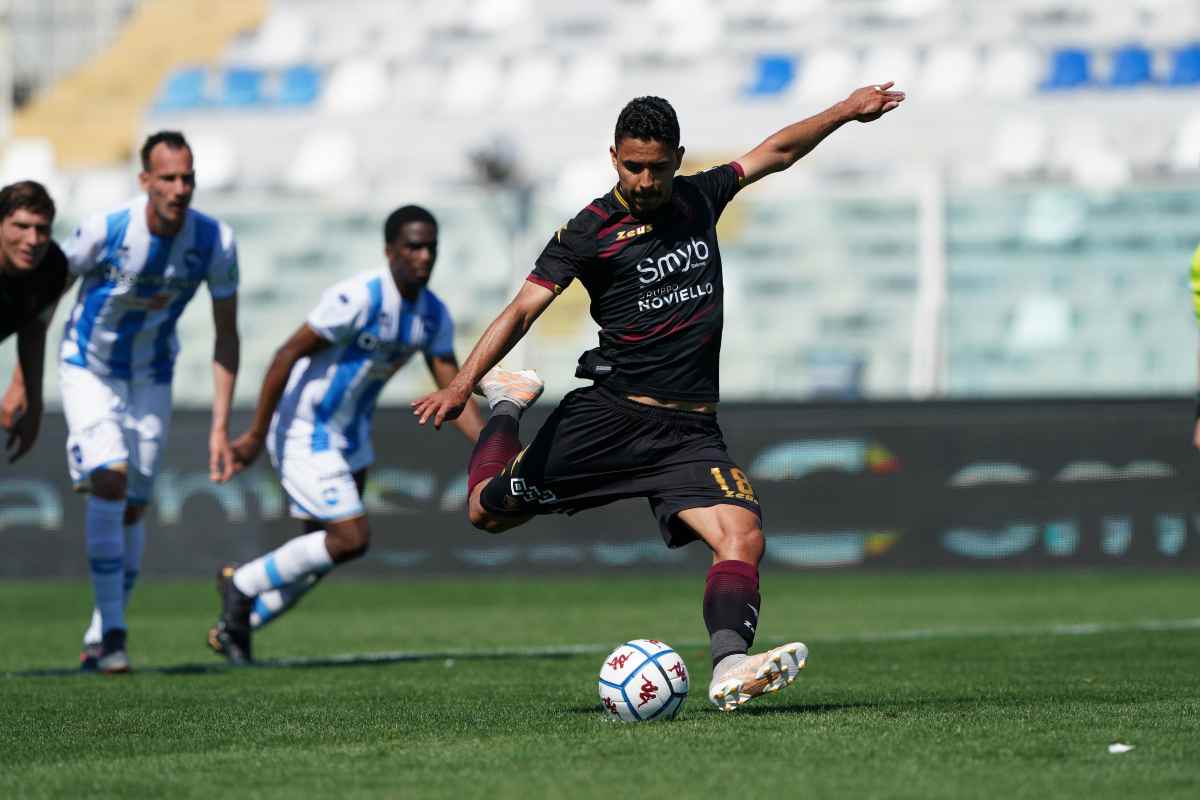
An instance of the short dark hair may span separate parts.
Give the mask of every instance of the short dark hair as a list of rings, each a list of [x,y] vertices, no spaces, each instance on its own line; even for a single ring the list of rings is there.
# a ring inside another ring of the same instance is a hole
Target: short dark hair
[[[680,130],[676,112],[668,101],[660,97],[652,96],[641,96],[633,99],[623,108],[618,117],[614,134],[614,144],[618,145],[625,138],[660,141],[674,149],[680,145]]]
[[[438,226],[435,218],[429,211],[422,207],[414,205],[407,205],[394,210],[387,218],[384,225],[384,237],[386,245],[392,243],[398,235],[402,226],[412,222],[423,222],[432,225],[436,230]]]
[[[40,183],[30,180],[25,180],[8,185],[0,189],[0,221],[3,221],[18,210],[25,210],[44,215],[53,221],[56,213],[56,207],[46,188]]]
[[[175,131],[162,130],[148,136],[141,149],[140,154],[143,170],[149,172],[151,168],[150,155],[154,148],[159,144],[165,144],[172,150],[185,149],[191,150],[190,146],[181,132]]]

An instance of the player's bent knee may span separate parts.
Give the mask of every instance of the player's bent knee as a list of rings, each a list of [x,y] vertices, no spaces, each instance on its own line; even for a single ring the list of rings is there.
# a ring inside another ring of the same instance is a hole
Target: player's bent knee
[[[88,479],[91,493],[99,498],[106,500],[125,500],[127,489],[127,478],[124,470],[101,468],[92,472]]]
[[[125,509],[123,521],[125,525],[132,525],[137,523],[144,517],[147,507],[145,504],[137,503],[139,504],[127,504]]]
[[[356,519],[346,523],[333,524],[327,527],[326,534],[326,547],[332,560],[336,563],[341,563],[361,558],[368,552],[370,544],[370,531],[363,519],[360,524]]]

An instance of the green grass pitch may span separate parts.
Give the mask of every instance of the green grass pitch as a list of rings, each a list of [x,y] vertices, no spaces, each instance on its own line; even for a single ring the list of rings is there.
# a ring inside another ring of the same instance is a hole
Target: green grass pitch
[[[111,677],[31,674],[74,665],[90,599],[84,582],[2,582],[0,596],[0,797],[369,797],[423,798],[846,797],[1160,798],[1200,797],[1200,575],[1182,572],[1054,572],[765,574],[760,645],[800,638],[811,646],[810,663],[793,687],[726,715],[709,708],[705,696],[709,667],[699,606],[704,577],[611,577],[564,580],[492,578],[470,581],[365,581],[348,570],[323,584],[293,612],[257,638],[257,656],[267,660],[404,651],[429,657],[390,663],[323,663],[227,670],[203,648],[204,632],[215,616],[216,596],[209,582],[144,583],[130,609],[131,655],[140,674]],[[692,673],[691,695],[676,722],[626,726],[606,720],[599,710],[595,680],[604,652],[628,638],[660,637],[680,649]],[[1135,745],[1127,754],[1108,753],[1114,740]]]

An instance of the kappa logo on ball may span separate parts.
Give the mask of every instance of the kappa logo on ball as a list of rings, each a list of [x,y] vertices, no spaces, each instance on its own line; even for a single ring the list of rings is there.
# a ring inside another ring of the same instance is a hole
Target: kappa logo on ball
[[[688,679],[686,669],[682,661],[679,661],[667,669],[669,672],[673,672],[679,680],[687,681]]]
[[[627,654],[620,654],[615,656],[608,662],[608,666],[615,670],[623,669],[630,656]]]
[[[643,674],[643,682],[640,688],[639,699],[639,707],[643,706],[647,703],[656,698],[659,690],[655,683]]]

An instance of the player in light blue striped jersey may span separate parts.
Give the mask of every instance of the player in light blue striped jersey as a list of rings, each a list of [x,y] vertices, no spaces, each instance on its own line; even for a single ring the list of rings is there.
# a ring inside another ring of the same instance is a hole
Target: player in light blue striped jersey
[[[390,214],[383,229],[388,267],[362,273],[329,288],[309,317],[277,352],[266,374],[251,428],[232,444],[239,469],[251,464],[266,446],[290,501],[292,515],[302,520],[305,533],[243,566],[226,565],[217,576],[223,614],[207,636],[211,649],[237,664],[251,661],[251,632],[286,612],[335,565],[363,556],[369,544],[369,529],[362,501],[367,468],[373,461],[371,422],[377,399],[386,382],[417,353],[422,354],[438,387],[448,386],[459,371],[453,348],[453,325],[446,307],[426,286],[436,259],[437,223],[423,207],[405,206]],[[456,423],[473,444],[484,422],[476,407],[471,403]]]
[[[212,301],[215,336],[213,361],[214,393],[209,444],[210,478],[221,483],[234,475],[233,455],[228,438],[228,418],[241,349],[236,325],[238,264],[232,228],[190,208],[196,181],[191,150],[182,134],[165,130],[148,137],[142,149],[141,195],[114,211],[86,219],[64,248],[71,274],[81,280],[76,302],[65,326],[60,355],[62,405],[68,428],[68,468],[78,491],[88,491],[85,531],[95,602],[92,621],[84,637],[81,668],[106,672],[128,672],[124,610],[140,569],[145,536],[143,519],[169,429],[174,365],[179,348],[175,324],[201,284],[207,284]]]

